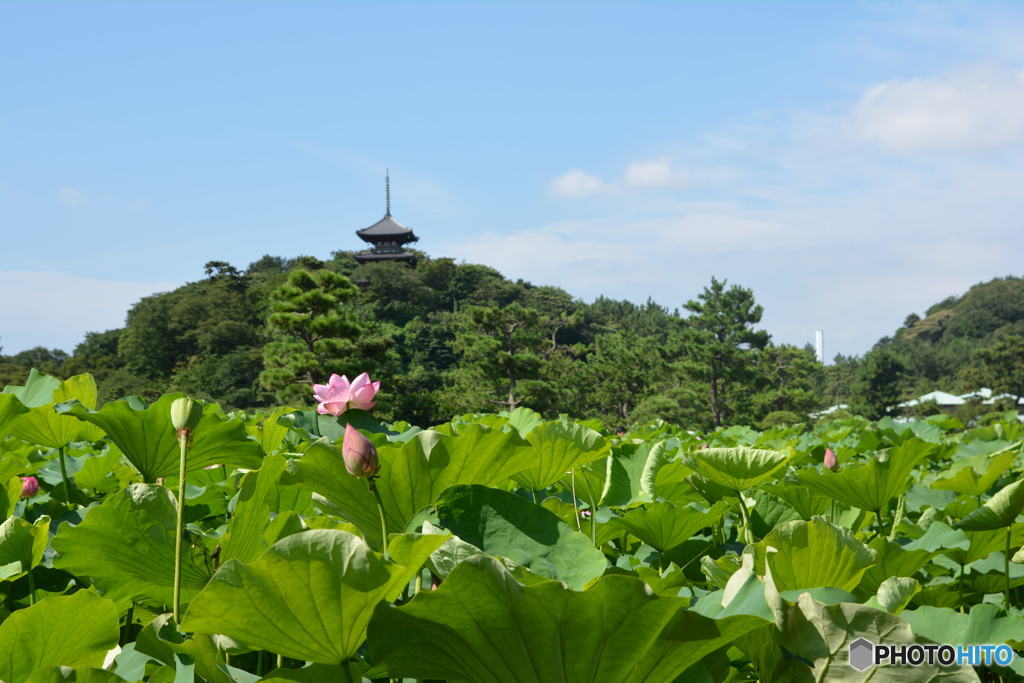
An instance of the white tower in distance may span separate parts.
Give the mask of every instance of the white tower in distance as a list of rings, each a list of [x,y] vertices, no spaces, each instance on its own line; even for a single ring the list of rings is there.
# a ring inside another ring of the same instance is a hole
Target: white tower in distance
[[[818,362],[825,364],[824,349],[824,335],[822,330],[815,330],[815,352]]]

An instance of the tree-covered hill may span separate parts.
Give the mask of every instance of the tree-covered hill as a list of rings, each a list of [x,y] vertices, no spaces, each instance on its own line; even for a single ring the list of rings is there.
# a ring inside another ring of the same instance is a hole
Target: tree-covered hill
[[[961,296],[952,296],[930,307],[923,316],[911,313],[893,335],[882,338],[863,358],[838,358],[835,367],[829,369],[834,376],[845,376],[853,409],[868,414],[881,415],[884,403],[889,405],[935,390],[964,393],[988,386],[997,393],[1024,394],[1024,278],[1004,277],[973,286]]]
[[[310,382],[324,382],[331,373],[353,375],[366,371],[389,387],[378,410],[385,417],[432,424],[461,413],[527,406],[551,416],[564,413],[622,426],[654,418],[697,427],[743,423],[761,425],[806,419],[810,413],[838,403],[850,403],[852,411],[878,418],[898,402],[935,389],[962,392],[984,387],[1024,395],[1024,279],[1008,277],[981,284],[907,318],[903,326],[861,357],[838,356],[828,368],[816,362],[810,349],[772,344],[767,333],[757,328],[762,312],[750,290],[716,280],[678,310],[603,298],[583,303],[559,288],[509,280],[492,268],[419,254],[418,265],[356,262],[351,252],[338,251],[327,260],[265,256],[242,271],[221,260],[207,263],[204,278],[140,300],[127,313],[125,328],[89,333],[73,353],[39,348],[0,358],[0,384],[21,383],[31,366],[60,376],[90,371],[100,382],[101,401],[134,394],[151,398],[168,391],[182,391],[235,408],[308,403]]]
[[[309,382],[324,382],[331,372],[352,375],[365,371],[386,383],[378,413],[421,423],[440,422],[454,414],[526,405],[547,414],[597,418],[617,426],[657,417],[688,425],[796,420],[825,405],[824,370],[808,348],[772,345],[766,332],[756,329],[762,313],[750,290],[714,280],[694,301],[682,302],[682,314],[649,301],[642,305],[602,298],[588,305],[558,288],[507,279],[490,267],[419,255],[417,267],[393,263],[357,264],[350,252],[335,252],[330,259],[264,257],[241,270],[221,261],[208,262],[204,278],[140,300],[128,312],[124,329],[89,333],[72,354],[40,348],[0,359],[0,384],[20,383],[31,366],[56,374],[92,372],[100,383],[101,401],[132,394],[150,398],[174,389],[217,401],[229,408],[249,408],[283,402],[299,405],[310,402]]]

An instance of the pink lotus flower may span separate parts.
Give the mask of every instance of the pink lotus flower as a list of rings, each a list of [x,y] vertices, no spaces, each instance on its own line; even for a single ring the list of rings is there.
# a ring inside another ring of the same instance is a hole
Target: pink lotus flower
[[[826,448],[823,460],[823,464],[826,469],[833,471],[838,471],[838,462],[836,454],[832,450],[831,448]]]
[[[345,466],[348,472],[358,478],[375,476],[380,469],[377,451],[371,442],[350,424],[347,423],[342,445],[342,454]]]
[[[371,382],[367,373],[362,373],[350,383],[346,375],[331,374],[327,385],[313,384],[314,396],[318,402],[317,411],[320,414],[340,415],[350,408],[368,410],[375,405],[373,399],[379,388],[380,382]]]
[[[38,492],[39,488],[38,480],[32,476],[31,476],[21,478],[23,483],[21,493],[21,498],[30,498]]]

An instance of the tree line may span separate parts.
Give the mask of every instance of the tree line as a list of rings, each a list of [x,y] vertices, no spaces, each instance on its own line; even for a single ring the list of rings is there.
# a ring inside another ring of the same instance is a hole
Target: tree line
[[[657,418],[698,429],[741,423],[761,426],[808,420],[809,415],[836,403],[849,402],[852,410],[875,418],[904,395],[950,372],[961,381],[988,378],[981,351],[993,345],[981,343],[972,352],[976,361],[951,370],[942,350],[924,370],[914,341],[936,325],[934,310],[909,323],[913,336],[902,332],[881,342],[862,358],[840,356],[827,368],[816,361],[811,348],[774,343],[758,325],[763,312],[750,289],[715,279],[675,311],[648,300],[644,305],[604,298],[585,304],[559,288],[509,280],[490,267],[421,255],[415,267],[397,263],[357,264],[351,252],[338,251],[329,259],[264,257],[241,270],[222,260],[206,263],[204,279],[140,300],[129,310],[124,328],[88,333],[72,354],[39,348],[0,358],[0,385],[20,382],[31,366],[60,376],[91,371],[98,379],[102,401],[135,394],[150,399],[169,391],[181,391],[236,409],[311,403],[310,384],[325,381],[331,373],[354,375],[366,370],[387,388],[374,412],[385,418],[433,425],[459,414],[528,406],[548,416],[564,413],[621,427]],[[995,318],[1012,318],[1024,326],[1024,311],[1008,308]],[[971,330],[993,326],[973,320]],[[938,311],[962,305],[959,298]],[[1024,305],[1024,289],[1015,295]]]

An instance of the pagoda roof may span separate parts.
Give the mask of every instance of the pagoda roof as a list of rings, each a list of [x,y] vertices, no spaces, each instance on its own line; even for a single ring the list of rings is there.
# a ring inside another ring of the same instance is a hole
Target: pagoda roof
[[[411,229],[400,224],[392,218],[389,211],[383,218],[374,224],[366,228],[355,231],[361,237],[393,237],[415,236]]]

